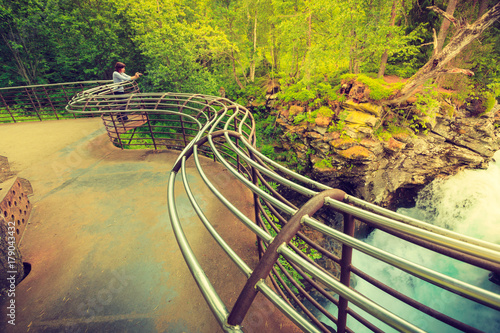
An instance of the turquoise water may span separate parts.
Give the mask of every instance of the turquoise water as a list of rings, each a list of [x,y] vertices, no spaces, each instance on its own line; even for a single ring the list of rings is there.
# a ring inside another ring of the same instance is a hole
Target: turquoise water
[[[492,162],[486,170],[467,170],[445,180],[437,180],[422,190],[418,196],[416,207],[409,209],[399,209],[399,213],[420,219],[448,229],[500,245],[500,152],[494,155],[497,162]],[[426,282],[421,281],[408,274],[382,263],[376,263],[364,254],[355,251],[353,258],[354,265],[399,291],[454,318],[487,332],[500,332],[500,313],[471,301],[463,299],[450,292],[444,291]],[[488,271],[478,269],[427,250],[418,248],[414,245],[377,230],[366,239],[367,242],[384,250],[455,278],[500,294],[500,286],[494,284],[488,280]],[[386,308],[396,313],[413,324],[429,332],[447,333],[459,331],[415,310],[410,307],[379,291],[358,277],[356,289]],[[356,333],[369,331],[351,318],[348,324]],[[373,319],[374,323],[386,332],[397,332],[386,325]],[[355,309],[364,315],[363,310]]]

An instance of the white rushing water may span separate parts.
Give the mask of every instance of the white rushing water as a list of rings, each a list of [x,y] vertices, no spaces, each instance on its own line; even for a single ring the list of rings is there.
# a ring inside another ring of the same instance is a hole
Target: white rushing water
[[[422,190],[418,196],[416,207],[409,209],[398,209],[399,213],[409,216],[493,243],[500,244],[500,151],[495,154],[496,162],[491,162],[487,170],[467,170],[445,180],[437,180]],[[352,264],[391,287],[447,315],[487,332],[500,332],[500,313],[496,311],[462,298],[417,279],[406,273],[382,263],[378,262],[355,250]],[[488,280],[488,271],[482,270],[424,249],[418,248],[414,245],[377,230],[364,241],[384,250],[450,276],[491,291],[500,294],[500,287]],[[381,305],[426,331],[443,333],[459,331],[415,310],[403,303],[385,294],[358,277],[356,289]],[[356,332],[367,332],[368,330],[351,318],[347,325]],[[369,319],[387,333],[396,331],[375,319]],[[352,308],[364,316],[371,317],[351,304]]]

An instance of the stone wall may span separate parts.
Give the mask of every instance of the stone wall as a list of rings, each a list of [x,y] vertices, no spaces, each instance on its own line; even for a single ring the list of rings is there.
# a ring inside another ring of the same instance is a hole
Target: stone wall
[[[27,180],[17,177],[10,170],[10,166],[6,157],[0,156],[0,296],[6,296],[8,292],[11,288],[11,284],[17,284],[24,278],[25,272],[21,254],[19,250],[19,246],[31,212],[32,205],[28,197],[32,192],[31,184]]]

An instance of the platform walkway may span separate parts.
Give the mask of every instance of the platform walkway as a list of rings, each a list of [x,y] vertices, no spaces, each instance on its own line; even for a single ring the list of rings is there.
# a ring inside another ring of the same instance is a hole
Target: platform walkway
[[[0,125],[0,155],[8,157],[12,171],[31,182],[34,192],[30,199],[33,204],[33,210],[21,242],[22,259],[32,265],[31,273],[16,288],[16,326],[7,325],[4,305],[0,311],[0,332],[221,332],[220,328],[206,304],[185,263],[175,239],[168,217],[166,191],[168,173],[177,154],[172,151],[122,150],[111,145],[99,118],[55,121],[32,122]],[[183,203],[188,204],[187,196],[182,194],[177,199],[184,229],[204,269],[225,303],[233,305],[246,279],[221,251],[191,210],[182,210]],[[256,237],[233,218],[204,185],[192,166],[189,173],[191,185],[208,218],[213,221],[217,220],[221,234],[242,258],[252,267],[257,263]],[[260,294],[243,325],[246,332],[296,332],[296,328]],[[222,166],[205,158],[203,168],[222,193],[247,216],[253,216],[251,192],[232,181],[232,175]]]

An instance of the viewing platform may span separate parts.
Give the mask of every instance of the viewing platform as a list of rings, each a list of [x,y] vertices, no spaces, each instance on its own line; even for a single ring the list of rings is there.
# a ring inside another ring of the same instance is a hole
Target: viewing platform
[[[30,198],[33,210],[20,245],[23,261],[31,263],[31,272],[16,288],[16,326],[6,324],[6,308],[1,306],[1,332],[222,332],[190,273],[179,250],[168,216],[166,188],[169,171],[179,152],[164,150],[122,150],[113,146],[107,135],[100,118],[0,124],[0,155],[9,158],[11,172],[30,181],[34,192]],[[222,252],[193,212],[179,208],[189,241],[222,299],[229,304],[234,303],[247,279]],[[258,261],[255,235],[237,221],[201,182],[198,173],[188,165],[188,174],[197,198],[209,218],[220,221],[220,232],[230,243],[232,247],[247,263],[256,265]],[[261,295],[254,303],[244,323],[248,332],[289,332],[300,331]],[[232,175],[221,165],[203,157],[203,167],[221,192],[248,217],[253,214],[251,192],[235,182]],[[186,195],[181,194],[176,198],[180,207],[188,204]],[[182,193],[182,185],[179,180],[177,186]]]

